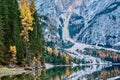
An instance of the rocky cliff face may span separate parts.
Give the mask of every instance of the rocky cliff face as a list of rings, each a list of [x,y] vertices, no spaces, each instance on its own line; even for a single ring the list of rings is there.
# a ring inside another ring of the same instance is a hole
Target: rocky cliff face
[[[93,55],[88,55],[85,53],[83,53],[85,49],[93,49],[94,52],[95,48],[99,49],[98,50],[102,48],[103,49],[109,53],[110,52],[106,50],[109,50],[116,51],[120,50],[120,0],[35,0],[36,2],[36,8],[39,14],[40,14],[40,18],[42,22],[43,29],[46,41],[47,41],[47,45],[50,46],[64,50],[61,52],[65,51],[70,55],[74,57],[76,57],[82,60],[89,61],[90,61],[95,64],[98,63],[105,63],[104,60],[99,57],[96,57],[97,53],[96,53]],[[114,48],[112,49],[107,49],[109,48]],[[101,46],[103,47],[98,47]]]
[[[93,45],[104,46],[102,47],[113,48],[119,50],[120,48],[120,0],[36,0],[36,8],[40,14],[40,15],[47,16],[46,20],[44,17],[44,21],[43,28],[45,32],[44,32],[46,39],[47,40],[52,41],[60,46],[69,47],[73,46],[76,43],[83,43]],[[50,23],[49,25],[47,24]],[[65,44],[66,42],[66,46]]]

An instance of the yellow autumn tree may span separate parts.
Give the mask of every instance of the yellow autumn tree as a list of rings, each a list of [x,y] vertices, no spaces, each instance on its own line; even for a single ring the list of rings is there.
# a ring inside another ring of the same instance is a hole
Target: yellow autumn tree
[[[56,54],[54,55],[58,56],[59,51],[56,49],[54,49],[53,54]]]
[[[24,59],[25,64],[27,61],[28,63],[30,59],[29,58],[30,54],[29,53],[29,32],[32,31],[33,31],[33,26],[32,28],[34,18],[30,9],[30,6],[28,5],[30,5],[28,1],[30,0],[20,0],[20,6],[19,4],[20,10],[20,15],[22,27],[21,25],[21,31],[20,35],[21,35],[24,41],[25,57],[25,61]]]
[[[63,54],[62,57],[65,58],[66,64],[70,64],[71,56],[70,56],[67,54]]]
[[[16,55],[16,46],[14,45],[15,46],[10,46],[10,51],[11,53]]]
[[[12,57],[10,61],[12,62],[13,65],[16,61],[17,57],[16,58],[17,50],[15,45],[11,46],[10,45],[10,50]]]
[[[33,27],[32,26],[34,18],[33,17],[29,7],[27,3],[23,3],[23,5],[21,5],[20,11],[21,15],[20,15],[22,26],[22,30],[20,35],[22,36],[25,41],[29,42],[29,31],[33,31]]]
[[[47,50],[50,55],[51,55],[53,51],[52,48],[48,47],[47,46]]]

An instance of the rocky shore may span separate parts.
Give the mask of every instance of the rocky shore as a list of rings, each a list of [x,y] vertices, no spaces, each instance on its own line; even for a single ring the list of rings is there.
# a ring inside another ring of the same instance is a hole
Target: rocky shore
[[[5,76],[12,75],[16,75],[24,73],[25,73],[29,72],[27,71],[22,68],[0,68],[0,77]]]

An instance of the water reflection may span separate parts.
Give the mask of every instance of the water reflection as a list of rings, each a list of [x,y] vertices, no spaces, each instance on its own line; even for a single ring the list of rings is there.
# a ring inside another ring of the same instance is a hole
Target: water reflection
[[[120,78],[120,77],[117,76],[120,76],[120,66],[114,65],[115,66],[110,66],[110,67],[103,65],[105,66],[101,65],[93,65],[89,66],[89,65],[87,66],[71,67],[57,67],[52,69],[46,70],[37,70],[37,71],[35,70],[29,73],[25,74],[25,73],[21,75],[7,76],[1,77],[0,80],[101,80],[99,79],[104,80],[108,79],[112,80],[117,79],[119,80]]]

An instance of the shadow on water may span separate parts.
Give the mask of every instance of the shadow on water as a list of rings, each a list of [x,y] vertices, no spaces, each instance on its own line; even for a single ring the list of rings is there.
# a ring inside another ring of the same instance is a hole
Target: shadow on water
[[[120,80],[120,66],[118,65],[111,66],[109,67],[101,65],[93,65],[89,66],[90,65],[86,66],[72,67],[55,67],[51,69],[47,70],[37,70],[37,71],[35,70],[29,73],[24,73],[20,75],[8,76],[4,76],[0,78],[0,80],[101,80],[99,79],[104,80],[108,80],[106,79],[110,80],[108,79],[116,80],[114,79]]]

